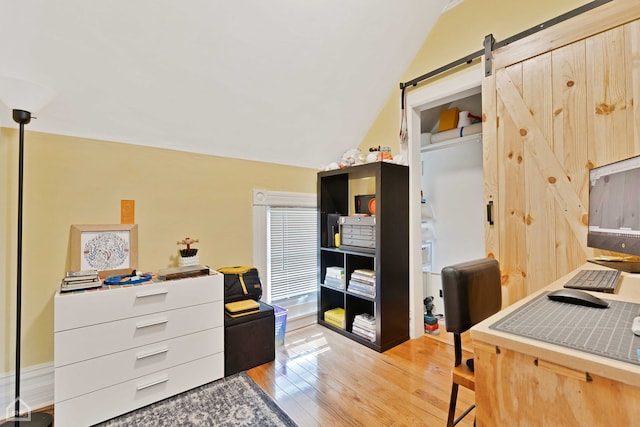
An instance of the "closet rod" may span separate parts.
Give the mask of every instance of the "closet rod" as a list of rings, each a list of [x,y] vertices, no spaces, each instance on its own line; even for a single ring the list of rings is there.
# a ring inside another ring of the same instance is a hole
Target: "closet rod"
[[[477,51],[425,74],[404,83],[399,84],[400,88],[403,92],[402,100],[404,105],[404,90],[409,87],[414,86],[423,81],[460,65],[471,62],[485,53],[489,49],[492,51],[505,46],[511,43],[559,23],[610,2],[614,0],[595,0],[591,2],[558,16],[508,38],[500,42],[492,42],[491,46]],[[491,75],[491,71],[487,70],[484,75]],[[492,35],[488,35],[485,39],[492,39]]]

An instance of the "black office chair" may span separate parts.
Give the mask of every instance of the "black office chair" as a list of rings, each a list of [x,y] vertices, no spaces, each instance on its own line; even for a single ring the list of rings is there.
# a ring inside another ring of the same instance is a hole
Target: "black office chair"
[[[442,269],[442,280],[446,331],[454,333],[455,364],[452,373],[452,387],[447,426],[452,426],[456,424],[475,408],[474,404],[454,420],[458,390],[459,384],[473,391],[475,387],[475,378],[473,370],[473,358],[462,364],[462,353],[461,334],[501,309],[502,299],[499,263],[494,259],[485,258],[449,266]]]

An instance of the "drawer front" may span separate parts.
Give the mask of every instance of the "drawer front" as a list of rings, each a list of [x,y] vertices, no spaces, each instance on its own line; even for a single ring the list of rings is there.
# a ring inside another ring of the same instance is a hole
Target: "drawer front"
[[[347,237],[343,236],[342,238],[341,236],[341,244],[344,245],[361,247],[366,248],[375,248],[375,240],[370,240],[358,238]]]
[[[341,216],[339,220],[341,226],[349,225],[354,226],[367,226],[371,227],[376,225],[376,216],[371,216],[355,215],[353,216]]]
[[[124,318],[137,316],[185,307],[208,302],[222,301],[224,297],[223,275],[218,272],[213,275],[161,282],[145,285],[132,286],[105,290],[96,290],[78,293],[64,294],[56,293],[54,316],[54,331],[60,331],[112,321]]]
[[[140,347],[60,367],[55,369],[55,403],[59,402],[104,388],[165,369],[218,353],[224,351],[224,327],[219,327]]]
[[[220,353],[201,359],[197,360],[106,388],[55,404],[55,425],[63,427],[84,427],[98,423],[185,391],[210,382],[223,377],[224,371],[224,355]]]
[[[218,327],[223,325],[223,301],[219,301],[200,305],[125,319],[86,327],[54,333],[54,363],[56,368],[69,364],[158,342],[196,332]]]
[[[348,226],[344,225],[342,228],[342,234],[352,236],[362,236],[362,238],[375,238],[375,227],[368,227]]]

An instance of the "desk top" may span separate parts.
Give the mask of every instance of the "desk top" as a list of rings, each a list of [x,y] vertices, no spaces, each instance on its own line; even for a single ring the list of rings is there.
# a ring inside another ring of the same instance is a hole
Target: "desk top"
[[[640,366],[586,352],[557,345],[534,339],[492,329],[489,326],[503,319],[511,313],[546,292],[561,288],[576,272],[577,270],[562,277],[548,286],[515,303],[475,326],[471,330],[470,334],[473,342],[480,342],[505,348],[575,369],[595,374],[607,378],[633,385],[640,385]],[[617,292],[613,294],[592,293],[596,296],[610,300],[640,303],[640,276],[622,272]],[[606,268],[591,263],[587,263],[577,269],[604,269]]]

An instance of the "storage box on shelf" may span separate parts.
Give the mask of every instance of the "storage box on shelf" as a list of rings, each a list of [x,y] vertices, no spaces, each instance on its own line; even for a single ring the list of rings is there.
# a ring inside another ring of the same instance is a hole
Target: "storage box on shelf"
[[[54,301],[54,342],[55,416],[56,426],[81,426],[92,425],[168,397],[223,377],[224,373],[223,286],[223,274],[213,273],[213,275],[119,287],[104,286],[96,290],[56,294]]]
[[[318,205],[321,213],[318,226],[320,238],[319,257],[319,305],[318,322],[349,338],[378,351],[385,351],[409,338],[409,268],[408,167],[385,162],[375,162],[332,171],[319,172],[318,177]],[[335,222],[356,226],[349,229],[351,235],[356,231],[362,234],[357,221],[340,221],[339,217],[352,216],[356,213],[354,200],[359,193],[375,196],[375,218],[369,218],[363,222],[367,239],[351,239],[348,245],[335,246]],[[344,312],[344,327],[332,316],[326,317],[327,313],[340,313]],[[337,286],[336,271],[344,270],[344,286]],[[363,319],[368,319],[366,324],[361,323]]]

